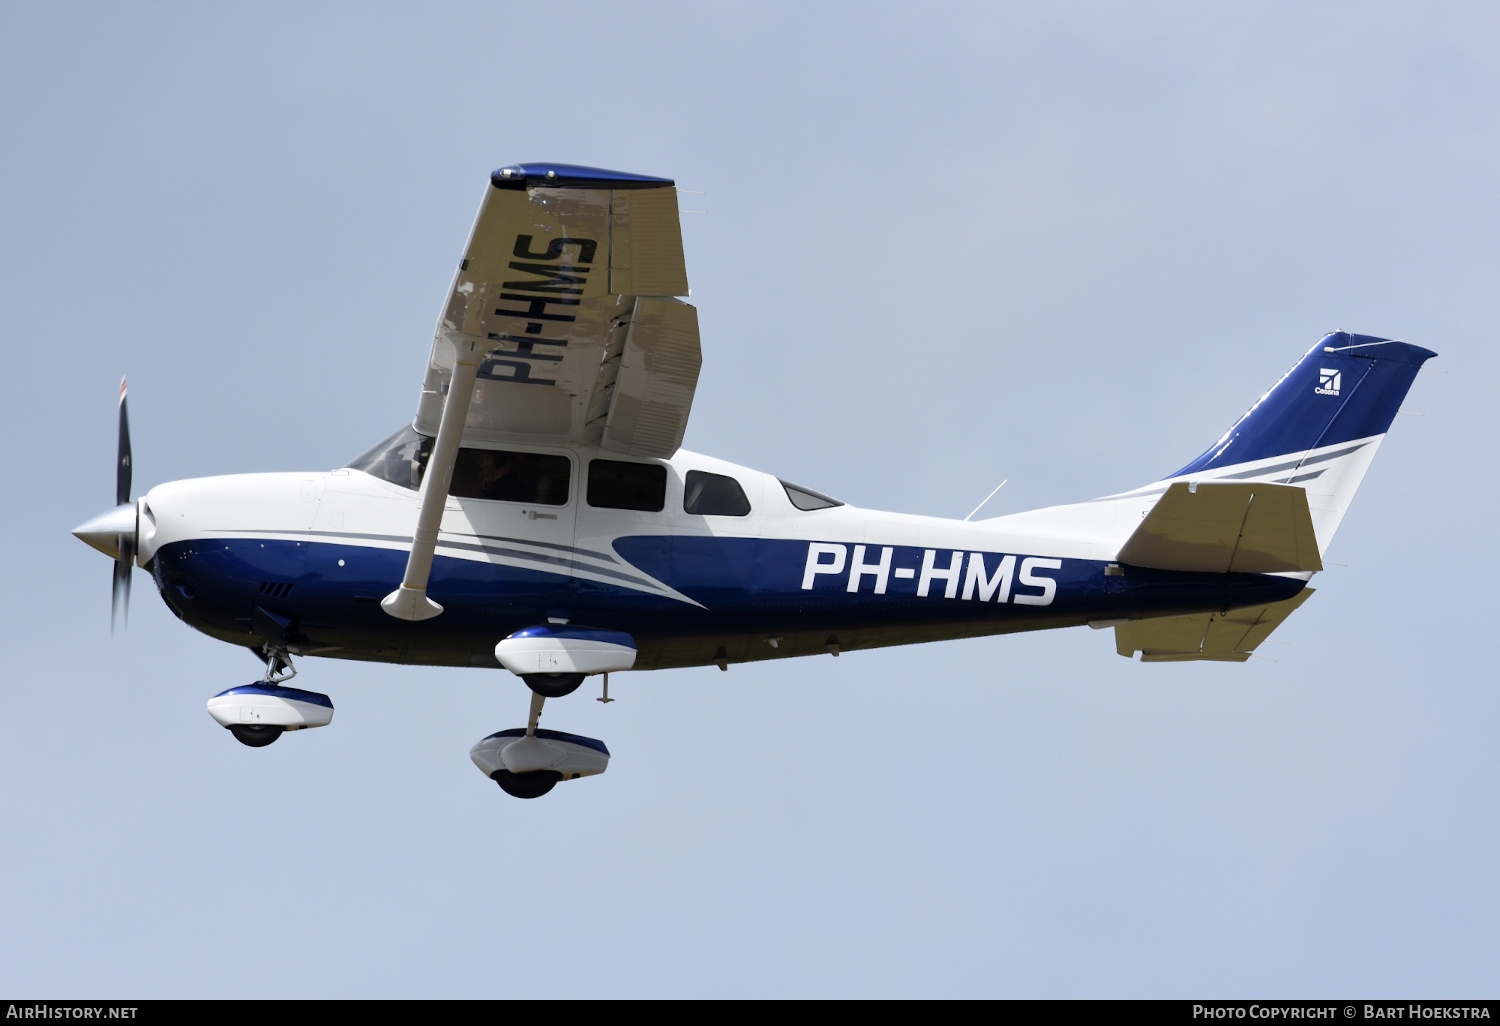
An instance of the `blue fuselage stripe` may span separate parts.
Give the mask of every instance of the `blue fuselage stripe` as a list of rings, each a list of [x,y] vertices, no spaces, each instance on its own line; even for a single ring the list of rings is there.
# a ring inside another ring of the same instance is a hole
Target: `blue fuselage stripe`
[[[698,603],[545,569],[439,555],[434,562],[428,592],[446,610],[441,617],[415,623],[393,620],[377,603],[401,581],[407,555],[398,549],[326,542],[220,538],[170,544],[159,550],[151,567],[162,595],[177,614],[196,627],[251,636],[255,607],[295,620],[298,643],[306,650],[337,647],[349,658],[387,659],[397,646],[416,644],[427,650],[449,643],[484,650],[516,630],[557,617],[650,639],[826,630],[985,624],[1068,622],[1216,610],[1287,599],[1305,587],[1301,580],[1266,575],[1188,573],[1125,567],[1109,574],[1103,561],[1076,559],[1045,560],[1036,574],[1054,582],[1049,602],[1039,605],[1048,589],[1024,582],[1025,555],[893,546],[883,594],[876,594],[877,575],[866,569],[857,591],[849,591],[849,572],[808,574],[810,543],[805,541],[667,535],[617,538],[614,549],[627,564]],[[977,555],[984,580],[963,599],[965,580],[929,575],[925,596],[921,593],[924,559],[941,572],[957,566],[962,576]],[[1014,557],[1008,588],[994,587],[1007,556]]]

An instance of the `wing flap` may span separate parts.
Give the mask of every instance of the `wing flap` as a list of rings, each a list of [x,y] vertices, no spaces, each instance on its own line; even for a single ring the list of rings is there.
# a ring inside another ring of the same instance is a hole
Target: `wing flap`
[[[1322,570],[1305,489],[1296,486],[1271,484],[1178,482],[1170,486],[1118,553],[1120,563],[1170,570],[1224,573],[1268,573]]]
[[[702,362],[696,308],[671,300],[638,298],[629,324],[600,447],[632,455],[668,458],[681,446]]]
[[[1305,589],[1292,598],[1265,605],[1247,607],[1222,613],[1208,613],[1134,621],[1115,627],[1117,652],[1130,659],[1139,650],[1142,662],[1187,661],[1203,660],[1243,662],[1294,611],[1313,594],[1313,589]]]

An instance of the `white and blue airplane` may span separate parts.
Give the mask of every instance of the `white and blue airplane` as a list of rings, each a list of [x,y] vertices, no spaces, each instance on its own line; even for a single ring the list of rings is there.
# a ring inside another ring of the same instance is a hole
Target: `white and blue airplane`
[[[1130,492],[990,519],[964,521],[862,509],[774,476],[680,449],[701,363],[696,309],[679,298],[689,294],[673,180],[560,164],[520,164],[494,171],[438,323],[413,421],[339,470],[222,476],[163,483],[131,501],[131,457],[122,381],[117,506],[72,533],[115,559],[115,607],[127,602],[132,566],[147,570],[171,612],[188,625],[264,659],[264,680],[215,695],[208,711],[242,743],[264,747],[285,732],[329,724],[334,710],[328,696],[287,686],[296,656],[510,669],[532,690],[529,725],[493,734],[473,746],[471,760],[510,795],[536,798],[561,781],[603,772],[610,756],[602,741],[538,727],[544,700],[573,693],[587,676],[611,672],[716,665],[1070,626],[1114,627],[1118,653],[1148,661],[1243,660],[1298,606],[1420,366],[1435,353],[1404,342],[1338,331],[1325,336],[1209,448],[1174,473]]]

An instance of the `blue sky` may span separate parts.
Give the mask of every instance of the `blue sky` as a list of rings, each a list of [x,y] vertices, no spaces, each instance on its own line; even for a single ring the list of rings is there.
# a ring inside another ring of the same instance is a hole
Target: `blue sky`
[[[1500,223],[1500,16],[1487,4],[609,5],[57,5],[0,7],[0,415],[11,443],[0,791],[0,992],[45,996],[1493,996],[1500,955],[1500,757],[1496,753],[1493,424]],[[618,676],[608,707],[582,692],[549,708],[551,725],[608,740],[610,772],[533,802],[510,801],[469,765],[469,744],[524,717],[525,690],[506,673],[303,661],[301,683],[334,696],[336,724],[259,751],[236,746],[202,709],[209,695],[257,676],[247,656],[178,624],[139,574],[129,632],[109,640],[108,563],[66,532],[111,502],[115,385],[130,373],[137,490],[184,476],[336,467],[412,416],[438,306],[491,167],[547,159],[672,176],[694,195],[683,230],[706,359],[686,444],[871,507],[962,517],[1003,477],[992,515],[1113,492],[1159,478],[1199,452],[1328,329],[1400,337],[1441,353],[1420,376],[1305,605],[1247,665],[1140,665],[1117,657],[1109,634],[1075,630],[732,668]]]

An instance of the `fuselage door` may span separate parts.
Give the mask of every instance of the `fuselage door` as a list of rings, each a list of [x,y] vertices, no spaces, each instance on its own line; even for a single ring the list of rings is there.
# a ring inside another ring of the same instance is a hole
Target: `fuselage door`
[[[461,448],[454,468],[437,553],[458,556],[471,563],[476,581],[493,582],[497,575],[502,584],[535,599],[566,605],[577,560],[574,545],[579,486],[578,459],[571,451],[559,448],[510,447],[503,449]]]

